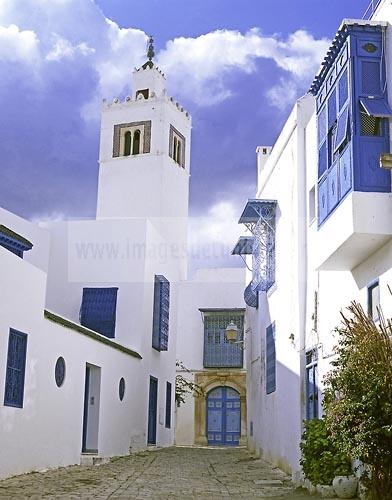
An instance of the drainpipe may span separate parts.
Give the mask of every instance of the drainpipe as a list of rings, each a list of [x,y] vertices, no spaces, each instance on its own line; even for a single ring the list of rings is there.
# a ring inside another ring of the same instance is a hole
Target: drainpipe
[[[308,122],[309,114],[306,100],[309,96],[299,100],[297,104],[298,121],[297,134],[297,146],[298,168],[297,174],[298,216],[298,313],[300,372],[300,391],[299,396],[301,427],[301,432],[303,431],[304,409],[304,395],[303,384],[305,372],[304,355],[306,336],[307,296],[308,261],[307,240],[307,193],[306,148],[306,135],[305,128]]]

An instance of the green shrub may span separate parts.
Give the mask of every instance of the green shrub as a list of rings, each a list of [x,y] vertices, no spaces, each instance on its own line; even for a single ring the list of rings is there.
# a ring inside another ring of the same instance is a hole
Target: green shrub
[[[300,446],[302,453],[302,457],[300,462],[305,476],[311,483],[315,485],[319,484],[328,485],[332,484],[334,477],[338,475],[349,475],[352,473],[350,461],[345,453],[340,452],[334,444],[328,432],[324,418],[305,421],[304,427],[305,427]]]
[[[325,379],[326,386],[324,404],[327,425],[335,444],[344,452],[366,464],[366,472],[363,477],[363,482],[368,491],[368,497],[379,500],[392,498],[392,346],[391,338],[392,326],[390,319],[386,322],[382,317],[379,327],[367,316],[360,305],[352,303],[349,317],[343,316],[343,325],[338,329],[339,337],[336,351],[337,356],[332,363],[334,368]]]

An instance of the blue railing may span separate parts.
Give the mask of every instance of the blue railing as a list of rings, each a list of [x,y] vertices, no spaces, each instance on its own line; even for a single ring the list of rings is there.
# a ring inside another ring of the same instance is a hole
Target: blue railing
[[[362,18],[363,19],[369,20],[371,18],[378,7],[382,0],[372,0],[366,10]]]

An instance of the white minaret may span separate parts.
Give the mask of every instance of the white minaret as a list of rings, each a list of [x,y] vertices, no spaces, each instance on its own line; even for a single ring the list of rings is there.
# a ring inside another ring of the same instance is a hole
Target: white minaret
[[[147,62],[140,68],[133,71],[133,94],[121,102],[117,98],[110,103],[104,103],[102,111],[100,146],[100,160],[97,208],[97,219],[138,217],[139,218],[188,218],[188,201],[190,162],[191,118],[181,105],[167,95],[164,74],[152,61],[154,54],[151,38]]]
[[[103,105],[101,123],[99,173],[97,208],[97,219],[126,219],[135,218],[146,224],[146,233],[155,235],[156,240],[161,242],[155,250],[169,255],[168,261],[178,263],[182,280],[187,274],[187,239],[191,132],[191,117],[185,109],[166,93],[164,73],[152,62],[154,54],[151,38],[147,61],[141,68],[135,70],[132,75],[133,93],[122,102],[117,99]],[[131,240],[134,235],[127,235]]]

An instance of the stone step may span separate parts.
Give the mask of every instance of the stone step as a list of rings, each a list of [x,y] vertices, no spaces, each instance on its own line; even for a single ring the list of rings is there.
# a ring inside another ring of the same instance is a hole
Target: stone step
[[[111,461],[109,457],[103,457],[95,454],[83,453],[81,454],[80,465],[83,466],[95,466],[102,465]]]

